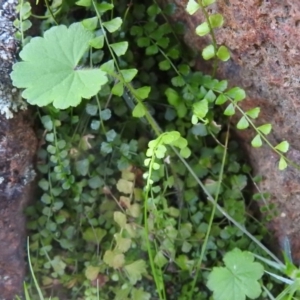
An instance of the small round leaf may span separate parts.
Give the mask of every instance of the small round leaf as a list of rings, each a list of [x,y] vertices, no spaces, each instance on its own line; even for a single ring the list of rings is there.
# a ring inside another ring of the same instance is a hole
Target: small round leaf
[[[258,148],[262,146],[262,141],[260,135],[256,135],[251,142],[251,145],[256,148]]]
[[[196,34],[200,36],[204,36],[210,32],[210,30],[209,26],[207,22],[202,23],[201,25],[197,26],[196,30]]]
[[[205,47],[202,51],[202,55],[203,59],[208,60],[214,57],[215,55],[215,49],[213,45],[209,45]]]
[[[261,108],[257,107],[255,108],[254,108],[250,110],[247,111],[246,114],[253,119],[255,119],[259,116],[260,110],[260,109]]]
[[[235,109],[233,104],[231,102],[227,107],[224,112],[224,115],[229,116],[231,116],[235,114]]]
[[[245,129],[249,127],[249,123],[244,115],[239,121],[237,124],[237,128],[241,130]]]
[[[287,164],[286,160],[282,157],[281,156],[278,167],[280,169],[278,170],[283,170],[287,168]]]
[[[193,15],[200,7],[200,5],[194,0],[189,0],[187,5],[186,10],[189,13],[187,14]]]
[[[276,149],[284,153],[286,153],[288,151],[289,147],[289,143],[286,141],[282,141],[282,142],[275,146],[275,150]]]
[[[209,16],[209,20],[212,28],[214,28],[221,27],[223,25],[224,19],[223,21],[223,16],[220,14],[213,14]]]
[[[230,57],[230,53],[227,47],[223,46],[220,46],[217,52],[217,57],[222,61],[228,61]]]
[[[271,132],[272,128],[272,125],[270,124],[265,124],[260,126],[257,128],[257,129],[264,134],[267,135]]]

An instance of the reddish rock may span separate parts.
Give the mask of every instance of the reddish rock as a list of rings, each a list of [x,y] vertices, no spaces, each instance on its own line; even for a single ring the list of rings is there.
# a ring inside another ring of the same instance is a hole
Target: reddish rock
[[[16,12],[17,0],[0,0],[0,300],[12,300],[23,294],[23,284],[25,272],[26,239],[25,226],[25,219],[22,211],[31,198],[32,181],[34,177],[33,162],[37,147],[37,140],[31,125],[32,117],[28,112],[23,111],[24,105],[21,100],[20,92],[12,86],[10,75],[13,64],[16,60],[18,48],[18,43],[15,38],[16,29],[12,23],[17,17]]]
[[[32,181],[35,175],[32,165],[35,155],[37,147],[37,140],[28,118],[28,114],[24,112],[20,112],[13,117],[15,118],[9,120],[0,115],[0,151],[1,155],[0,164],[0,300],[14,300],[15,296],[23,294],[23,285],[25,273],[26,237],[26,229],[25,218],[23,212],[24,208],[32,198]]]
[[[217,72],[217,77],[221,79],[228,79],[231,86],[240,86],[246,90],[248,98],[241,104],[244,110],[257,106],[261,107],[261,113],[256,125],[267,123],[273,124],[273,133],[267,137],[274,145],[283,140],[287,140],[290,144],[289,158],[300,164],[300,140],[298,136],[300,125],[299,111],[300,103],[300,2],[291,0],[250,0],[246,1],[234,0],[218,0],[216,4],[208,7],[209,13],[220,13],[224,16],[225,22],[222,28],[215,30],[217,43],[226,45],[231,51],[232,59],[225,63],[220,63]],[[249,154],[250,161],[255,173],[265,176],[261,188],[272,193],[271,202],[277,205],[280,215],[269,224],[280,244],[283,240],[290,239],[292,247],[292,252],[295,262],[300,264],[300,172],[295,168],[290,167],[284,171],[277,171],[278,156],[265,146],[259,149],[254,149],[249,146],[251,139],[254,135],[253,130],[237,131]],[[184,39],[189,46],[200,51],[197,69],[202,70],[207,66],[201,59],[201,49],[210,42],[210,37],[197,37],[194,32],[196,27],[205,20],[201,11],[192,16],[188,15],[185,11],[186,1],[176,0],[160,0],[161,3],[175,3],[176,9],[170,19],[183,22],[186,27]]]

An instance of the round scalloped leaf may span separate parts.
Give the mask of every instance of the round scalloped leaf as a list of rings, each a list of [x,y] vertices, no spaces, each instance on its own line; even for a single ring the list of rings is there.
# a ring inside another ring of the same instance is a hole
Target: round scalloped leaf
[[[282,157],[280,157],[279,165],[278,166],[279,170],[283,170],[287,168],[287,164],[286,160]]]
[[[231,102],[227,107],[224,112],[224,115],[229,116],[231,116],[235,114],[235,109],[233,104]]]
[[[244,251],[243,253],[240,249],[234,249],[226,254],[223,260],[225,264],[225,267],[214,267],[212,271],[209,275],[207,285],[209,289],[213,291],[213,298],[216,300],[225,300],[229,299],[234,300],[245,300],[247,296],[251,299],[255,299],[259,297],[261,293],[261,287],[259,281],[264,272],[264,268],[260,263],[254,262],[254,257],[252,253]]]
[[[103,26],[111,33],[112,33],[118,30],[121,26],[123,22],[121,18],[119,17],[117,17],[109,21],[105,22],[103,22]]]
[[[41,106],[45,106],[53,102],[54,107],[60,109],[64,109],[72,106],[76,106],[80,103],[82,98],[88,99],[98,93],[101,88],[108,80],[105,72],[99,69],[77,69],[77,65],[89,46],[89,42],[93,37],[93,33],[88,31],[79,23],[74,23],[68,28],[63,25],[53,27],[44,33],[44,37],[36,37],[31,40],[20,53],[20,56],[23,61],[15,64],[11,76],[14,85],[19,88],[24,88],[22,95],[30,104]]]
[[[200,8],[202,7],[194,0],[189,0],[187,5],[186,10],[190,15],[192,15]]]
[[[185,147],[180,150],[180,154],[183,158],[187,158],[190,157],[191,153],[191,150],[187,147]]]
[[[127,222],[127,218],[126,215],[121,212],[116,211],[115,213],[114,211],[114,221],[122,228],[124,228]]]
[[[221,27],[223,24],[224,20],[222,15],[220,14],[213,14],[209,16],[209,20],[212,27],[213,28]]]
[[[142,103],[138,103],[134,108],[132,112],[133,117],[137,118],[141,118],[145,116],[146,112],[144,105]]]
[[[272,125],[270,124],[264,124],[256,128],[259,130],[259,131],[266,135],[267,135],[271,132],[272,128]],[[247,111],[246,114],[248,114]]]
[[[171,132],[166,132],[161,135],[162,141],[165,144],[172,144],[176,141],[181,137],[180,132],[176,131],[169,131]]]
[[[260,111],[260,108],[258,107],[256,107],[252,109],[247,111],[246,114],[247,115],[251,117],[252,119],[256,119],[259,115]],[[263,132],[263,128],[261,131]]]
[[[256,148],[258,148],[262,146],[262,142],[261,138],[259,134],[257,134],[253,139],[251,142],[251,145]]]
[[[151,87],[149,86],[145,86],[140,88],[139,88],[134,91],[134,93],[135,97],[141,100],[143,100],[147,98],[148,98],[149,94],[151,90]]]
[[[125,54],[128,48],[128,43],[129,42],[123,41],[121,42],[110,44],[111,47],[118,57]]]
[[[275,150],[276,149],[284,153],[286,153],[288,151],[289,147],[289,143],[286,141],[282,141],[282,142],[275,146]]]
[[[237,128],[241,130],[245,129],[249,127],[249,123],[244,115],[239,121],[237,124]]]
[[[96,29],[98,25],[98,18],[96,17],[91,17],[93,18],[84,19],[81,23],[85,29],[90,30],[88,31],[92,31]]]
[[[96,267],[91,265],[87,267],[85,271],[85,275],[88,280],[92,281],[96,279],[99,273],[100,269],[100,267]]]
[[[228,99],[224,94],[220,94],[217,98],[215,103],[217,104],[215,105],[221,105],[225,103]]]
[[[208,60],[214,57],[215,55],[215,49],[213,45],[209,45],[205,47],[202,51],[202,55],[203,59]]]
[[[196,118],[203,119],[207,114],[209,109],[208,104],[207,98],[202,100],[197,102],[193,104],[193,114],[198,117]]]
[[[146,274],[147,272],[147,267],[145,261],[141,259],[139,259],[123,267],[129,279],[131,284],[135,286],[136,282],[142,279],[142,274]],[[137,299],[142,299],[142,298],[134,298]]]
[[[223,46],[220,46],[217,52],[217,56],[221,61],[225,61],[229,60],[230,56],[230,52],[229,52],[228,48],[222,45]]]
[[[236,101],[236,102],[241,101],[246,98],[246,94],[244,90],[238,87],[235,87],[226,92],[226,95],[230,97]]]
[[[95,4],[97,8],[98,12],[100,12],[102,14],[107,11],[110,10],[112,10],[114,6],[114,5],[109,3],[103,2],[101,3],[99,3]]]
[[[200,36],[204,36],[210,32],[210,28],[207,22],[203,22],[203,23],[198,26],[197,26],[196,30],[196,34]]]

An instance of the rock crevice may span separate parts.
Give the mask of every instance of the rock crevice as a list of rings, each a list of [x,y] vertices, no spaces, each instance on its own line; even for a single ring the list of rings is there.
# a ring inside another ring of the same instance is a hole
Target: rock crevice
[[[291,146],[289,157],[299,164],[300,160],[300,141],[299,137],[300,121],[300,29],[300,2],[291,0],[250,0],[246,1],[234,0],[218,0],[215,4],[209,7],[209,13],[220,13],[224,16],[225,22],[223,27],[215,30],[216,40],[219,45],[224,44],[230,49],[232,57],[228,62],[219,64],[217,77],[221,79],[228,79],[231,86],[240,86],[246,90],[248,98],[240,104],[244,110],[259,106],[262,110],[256,125],[271,123],[273,127],[273,133],[267,137],[274,145],[283,140],[288,140]],[[267,146],[256,149],[251,148],[250,142],[254,135],[252,130],[236,131],[249,154],[250,160],[255,174],[261,174],[265,178],[260,187],[272,194],[271,201],[277,205],[280,215],[272,221],[270,225],[279,244],[288,239],[292,246],[292,253],[296,264],[300,263],[300,173],[297,169],[289,167],[286,171],[280,172],[277,167],[279,158]],[[184,23],[186,27],[184,39],[187,44],[199,52],[198,69],[202,70],[205,65],[200,55],[201,51],[210,42],[210,37],[203,38],[195,35],[195,28],[206,19],[200,10],[192,17],[185,12],[186,1],[174,0],[161,0],[161,4],[175,3],[176,9],[170,19]]]

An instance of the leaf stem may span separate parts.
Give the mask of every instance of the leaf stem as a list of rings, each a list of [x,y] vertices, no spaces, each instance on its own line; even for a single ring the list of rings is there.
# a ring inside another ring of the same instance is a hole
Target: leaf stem
[[[201,8],[207,22],[210,30],[210,34],[212,38],[212,41],[214,49],[214,59],[213,68],[212,77],[215,77],[216,72],[218,63],[218,59],[216,55],[217,53],[217,44],[215,34],[212,26],[211,25],[208,12],[207,12],[202,3],[202,0],[198,0],[198,3]]]
[[[193,295],[200,270],[201,266],[207,246],[209,237],[211,232],[212,226],[216,211],[218,199],[220,194],[220,190],[223,179],[223,177],[225,162],[227,155],[228,146],[229,134],[229,129],[230,127],[228,123],[227,129],[227,133],[226,135],[224,151],[222,159],[220,171],[217,186],[216,192],[216,196],[215,196],[211,213],[208,225],[208,228],[202,245],[201,250],[200,256],[196,263],[196,270],[194,278],[193,277],[192,287],[189,294],[189,300],[193,300]]]
[[[282,266],[284,266],[282,262],[268,249],[257,239],[249,232],[245,229],[245,227],[238,222],[227,213],[220,205],[216,203],[214,198],[213,198],[199,178],[198,178],[196,174],[187,162],[179,153],[175,147],[171,146],[173,150],[176,154],[199,185],[207,196],[208,201],[215,205],[219,212],[221,213],[240,230],[245,234],[263,250],[275,261]]]

